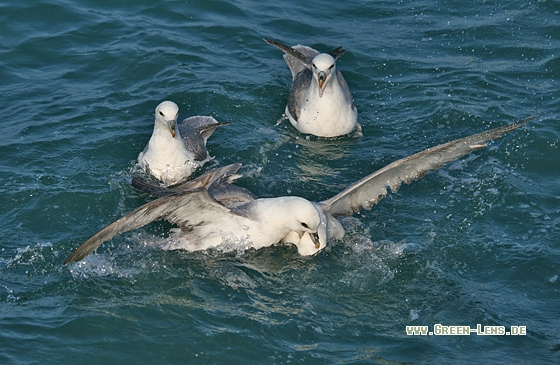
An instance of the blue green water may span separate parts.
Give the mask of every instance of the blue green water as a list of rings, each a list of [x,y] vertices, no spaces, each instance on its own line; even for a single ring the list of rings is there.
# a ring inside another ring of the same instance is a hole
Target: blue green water
[[[311,364],[558,363],[560,353],[550,349],[560,342],[560,213],[559,156],[560,3],[556,1],[286,1],[265,4],[258,1],[41,1],[0,3],[0,159],[0,364],[105,364],[109,363],[188,364]],[[154,107],[163,100],[174,100],[180,107],[180,118],[207,114],[231,125],[218,129],[207,143],[214,160],[203,169],[243,162],[239,184],[262,196],[298,195],[317,201],[331,197],[348,184],[401,157],[435,145],[540,113],[528,126],[389,195],[372,209],[342,220],[348,235],[314,257],[300,257],[293,247],[277,247],[235,253],[163,251],[151,243],[163,241],[171,225],[160,222],[114,238],[79,265],[61,266],[67,255],[103,226],[151,199],[129,186],[136,159],[152,132]],[[262,41],[263,36],[328,51],[339,45],[348,50],[337,62],[354,94],[364,137],[323,140],[298,134],[282,116],[292,78],[280,52]],[[406,326],[438,325],[527,326],[525,336],[406,336]]]

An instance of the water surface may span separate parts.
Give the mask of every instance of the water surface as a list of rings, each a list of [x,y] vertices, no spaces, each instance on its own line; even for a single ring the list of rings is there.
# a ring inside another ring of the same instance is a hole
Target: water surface
[[[557,363],[560,354],[550,349],[560,342],[559,313],[559,150],[560,4],[555,1],[410,1],[284,2],[266,5],[256,1],[148,1],[108,2],[44,0],[0,5],[0,78],[2,121],[0,183],[0,362],[13,364],[202,363],[338,364],[467,363],[483,359],[490,363]],[[62,262],[79,244],[110,222],[151,199],[129,186],[137,157],[152,133],[154,108],[163,100],[174,100],[180,107],[180,116],[210,115],[231,125],[217,130],[207,145],[214,160],[203,169],[243,162],[239,184],[262,196],[298,195],[317,201],[331,197],[352,182],[401,157],[435,145],[541,113],[528,126],[389,195],[371,210],[341,220],[348,234],[314,257],[300,257],[294,247],[280,247],[224,253],[214,250],[194,253],[161,251],[156,244],[164,240],[171,225],[160,222],[114,238],[82,263],[62,267]],[[341,45],[348,51],[337,62],[353,92],[363,130],[362,138],[319,139],[298,134],[282,116],[292,78],[280,52],[262,41],[263,36],[326,51]],[[527,326],[526,336],[407,336],[405,326],[437,325]]]

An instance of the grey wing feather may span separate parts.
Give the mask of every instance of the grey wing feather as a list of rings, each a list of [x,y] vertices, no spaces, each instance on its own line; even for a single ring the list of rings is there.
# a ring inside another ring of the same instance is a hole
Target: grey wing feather
[[[218,122],[215,118],[208,116],[194,116],[187,118],[181,123],[180,128],[181,133],[184,132],[182,128],[186,128],[184,130],[190,131],[190,128],[197,130],[201,135],[207,139],[213,132],[217,127],[222,126],[229,125],[229,122]]]
[[[235,174],[241,166],[241,164],[232,164],[227,166],[215,169],[181,185],[171,188],[158,186],[154,185],[139,177],[132,178],[132,186],[157,197],[161,197],[179,194],[193,189],[204,188],[208,190],[210,195],[219,202],[227,207],[234,207],[240,204],[251,202],[256,199],[255,195],[245,188],[234,185],[236,180],[242,175]]]
[[[354,104],[353,97],[348,85],[345,80],[341,72],[337,70],[336,74],[340,85],[344,92],[348,101],[352,104],[352,108],[356,111],[356,108]]]
[[[132,180],[132,186],[149,194],[158,197],[174,195],[191,190],[202,188],[209,189],[212,185],[225,183],[229,184],[233,184],[237,178],[241,177],[241,175],[236,174],[242,164],[238,163],[236,164],[232,164],[209,171],[192,180],[190,180],[180,185],[172,187],[163,187],[154,185],[143,179],[135,176]]]
[[[254,201],[257,197],[251,192],[245,188],[234,185],[229,181],[220,181],[211,186],[209,190],[210,195],[219,202],[229,208],[234,208],[240,205]]]
[[[320,52],[308,46],[302,45],[298,45],[291,47],[303,55],[307,60],[310,64],[312,62],[313,58],[314,58],[321,53]]]
[[[173,189],[166,187],[155,185],[142,178],[138,177],[133,177],[131,183],[132,186],[137,189],[145,192],[151,195],[159,198],[162,197],[174,195],[177,195],[179,192]]]
[[[330,55],[336,60],[343,54],[347,51],[341,46],[339,47],[338,47],[329,52]]]
[[[272,40],[264,38],[264,41],[273,46],[279,49],[296,60],[308,69],[311,69],[312,65],[311,64],[313,57],[309,58],[294,47],[294,48],[288,46],[282,43]],[[288,62],[288,66],[292,69],[291,63],[286,60]],[[293,69],[292,72],[294,76],[297,72],[294,74]]]
[[[199,133],[197,129],[189,126],[181,125],[179,129],[186,149],[193,155],[194,161],[204,161],[207,157],[208,153],[206,149],[206,139]]]
[[[105,227],[86,241],[73,252],[66,260],[64,264],[82,260],[95,250],[104,242],[119,234],[127,232],[144,226],[154,221],[165,219],[171,223],[178,224],[183,230],[189,227],[189,219],[198,221],[190,224],[200,224],[201,217],[210,210],[232,215],[231,211],[213,199],[206,190],[207,189],[200,189],[192,190],[178,195],[170,196],[157,199],[138,208]]]
[[[208,189],[213,185],[224,181],[232,185],[241,175],[237,175],[237,171],[241,168],[242,164],[241,163],[237,163],[221,167],[207,172],[192,180],[177,186],[172,189],[179,191],[186,191],[194,189],[201,187]]]
[[[181,126],[187,126],[196,129],[202,126],[206,126],[214,124],[218,124],[217,120],[215,118],[208,116],[192,116],[187,118],[182,121]]]
[[[485,147],[487,142],[498,138],[509,132],[519,128],[528,121],[536,117],[535,116],[518,122],[433,147],[410,156],[396,161],[354,183],[335,196],[321,203],[325,205],[325,210],[330,212],[334,216],[349,215],[362,209],[369,209],[386,196],[388,187],[393,192],[397,192],[403,182],[408,183],[421,178],[429,171],[434,170],[475,150]]]
[[[233,215],[247,216],[236,209],[230,209],[213,198],[206,189],[197,189],[177,196],[178,200],[172,209],[171,208],[163,218],[169,222],[176,224],[180,227],[182,231],[190,231],[193,226],[200,226],[208,223],[225,222],[231,219]]]
[[[220,123],[206,125],[198,127],[197,129],[200,134],[207,140],[218,127],[222,126],[226,126],[230,124],[229,122],[218,122]]]
[[[218,126],[226,125],[229,123],[218,123],[213,117],[203,116],[194,116],[186,119],[183,122],[179,127],[180,133],[186,147],[193,155],[195,161],[203,161],[207,158],[206,141]]]
[[[287,106],[290,113],[295,120],[298,121],[300,116],[301,110],[305,96],[306,92],[310,86],[312,81],[312,72],[307,69],[303,69],[294,79],[293,83],[291,88]]]
[[[293,48],[306,58],[307,62],[306,64],[302,63],[300,60],[295,58],[286,52],[283,57],[285,61],[292,73],[293,80],[295,80],[298,74],[304,70],[308,70],[311,75],[311,69],[312,61],[319,53],[318,51],[310,47],[301,45],[297,45],[291,48]]]

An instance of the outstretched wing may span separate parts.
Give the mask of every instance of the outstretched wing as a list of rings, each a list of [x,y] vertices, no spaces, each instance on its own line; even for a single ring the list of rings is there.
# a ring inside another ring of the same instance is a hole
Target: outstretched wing
[[[297,79],[302,79],[306,82],[310,83],[312,76],[312,69],[311,69],[305,65],[312,65],[312,62],[315,57],[320,54],[318,51],[310,47],[302,45],[296,45],[291,47],[301,54],[308,61],[307,64],[303,64],[297,59],[293,57],[289,54],[285,53],[283,57],[291,72],[295,84]]]
[[[198,188],[177,195],[162,197],[144,205],[131,212],[105,227],[82,244],[66,259],[65,264],[81,260],[95,250],[104,242],[119,234],[127,232],[141,227],[155,221],[164,219],[172,223],[179,225],[182,230],[187,231],[193,226],[205,224],[206,221],[212,221],[230,218],[232,214],[236,214],[212,198],[204,188]]]
[[[329,53],[335,60],[336,61],[340,56],[346,52],[346,50],[341,46],[338,47],[330,51]]]
[[[312,58],[307,57],[299,51],[294,48],[288,46],[284,44],[270,39],[264,38],[264,41],[273,46],[281,50],[288,55],[294,58],[303,64],[307,69],[312,70]]]
[[[498,138],[509,132],[517,129],[536,116],[521,121],[433,147],[410,156],[396,161],[354,183],[335,196],[321,203],[325,205],[325,210],[330,212],[333,216],[349,215],[362,209],[369,209],[386,196],[388,187],[393,192],[397,192],[403,182],[408,184],[423,177],[427,172],[434,170],[475,150],[485,147],[487,142]]]

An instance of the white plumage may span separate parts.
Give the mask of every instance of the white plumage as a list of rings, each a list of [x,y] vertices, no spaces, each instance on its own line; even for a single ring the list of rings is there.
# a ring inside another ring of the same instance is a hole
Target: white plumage
[[[195,116],[185,119],[181,125],[177,124],[179,109],[176,103],[169,101],[165,101],[156,106],[154,128],[151,138],[143,151],[138,155],[138,165],[167,186],[178,184],[189,177],[199,168],[211,159],[206,149],[206,143],[208,138],[217,127],[228,123],[219,123],[212,117]]]
[[[362,209],[369,209],[387,194],[387,188],[396,193],[403,182],[409,183],[422,177],[429,171],[434,170],[475,150],[485,147],[487,142],[521,127],[529,119],[436,146],[396,161],[352,184],[332,198],[319,202],[311,202],[303,198],[290,196],[286,197],[257,199],[249,191],[233,184],[241,176],[236,174],[241,165],[237,164],[227,166],[208,172],[193,180],[174,188],[165,188],[151,185],[142,180],[133,180],[133,185],[161,197],[146,204],[110,224],[86,241],[69,256],[65,263],[82,260],[102,243],[118,234],[141,227],[155,220],[164,219],[180,227],[167,249],[184,249],[192,251],[219,246],[225,241],[246,247],[260,248],[280,242],[296,244],[299,254],[308,255],[316,253],[325,247],[328,239],[341,239],[346,233],[336,217],[352,214]]]
[[[292,73],[293,81],[285,112],[292,125],[301,133],[310,134],[322,137],[334,137],[349,134],[357,128],[359,132],[361,128],[357,122],[357,110],[354,104],[351,92],[341,72],[336,69],[336,60],[346,51],[339,47],[328,53],[320,53],[312,48],[300,45],[291,47],[276,41],[265,39],[266,42],[285,52],[284,58]]]

